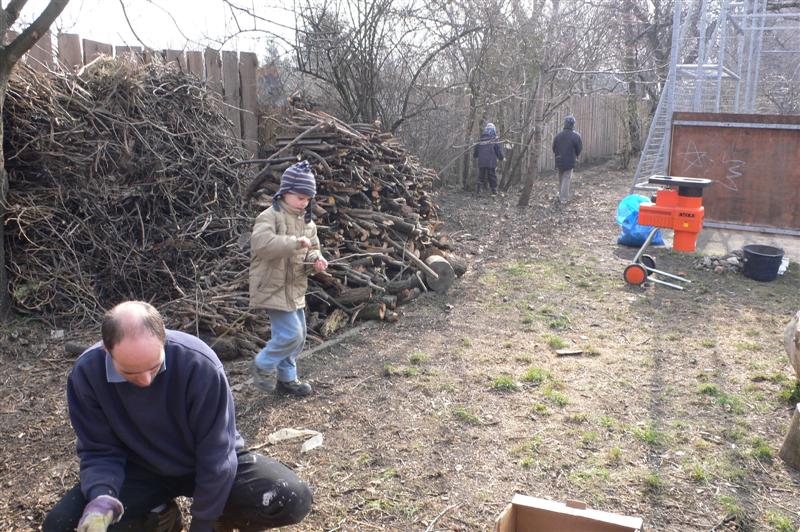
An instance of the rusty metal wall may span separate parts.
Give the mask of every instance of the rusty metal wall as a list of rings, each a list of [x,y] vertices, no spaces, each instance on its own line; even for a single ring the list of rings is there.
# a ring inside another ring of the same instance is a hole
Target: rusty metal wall
[[[706,220],[728,224],[747,226],[769,231],[795,233],[800,230],[800,116],[759,115],[675,112],[673,116],[669,166],[669,175],[712,179],[715,183],[704,191],[704,201]]]

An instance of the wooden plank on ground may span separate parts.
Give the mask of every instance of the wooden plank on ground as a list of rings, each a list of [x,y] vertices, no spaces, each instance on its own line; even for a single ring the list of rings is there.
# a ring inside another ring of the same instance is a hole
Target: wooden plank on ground
[[[57,36],[58,60],[62,67],[67,69],[74,70],[80,68],[83,64],[80,36],[78,34],[62,33]]]
[[[240,87],[238,63],[238,53],[235,51],[222,51],[222,72],[223,100],[225,104],[225,113],[233,125],[233,134],[238,138],[242,138],[241,129],[240,106]]]
[[[253,157],[258,152],[257,126],[257,96],[256,73],[258,65],[257,54],[250,52],[241,52],[239,60],[239,72],[241,83],[241,112],[242,136],[245,147]]]
[[[50,31],[47,31],[26,54],[26,62],[33,70],[41,72],[54,68],[54,59],[52,43],[52,35]]]
[[[204,79],[204,64],[203,53],[199,51],[186,51],[186,61],[189,74],[190,73],[202,80]]]
[[[83,39],[84,62],[87,64],[93,61],[102,55],[113,56],[113,49],[112,45],[88,39]]]

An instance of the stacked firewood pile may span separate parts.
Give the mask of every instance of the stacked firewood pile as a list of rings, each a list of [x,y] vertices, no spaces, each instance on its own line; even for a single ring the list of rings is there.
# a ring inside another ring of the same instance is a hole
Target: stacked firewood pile
[[[463,273],[465,267],[462,260],[448,253],[447,237],[440,233],[441,224],[436,215],[436,207],[428,192],[436,174],[419,164],[390,133],[381,132],[374,124],[347,124],[325,113],[294,107],[285,125],[281,129],[269,158],[251,162],[261,164],[263,168],[250,185],[247,194],[265,207],[278,189],[282,171],[299,160],[306,159],[313,165],[317,177],[318,193],[314,207],[321,245],[330,263],[328,272],[311,277],[309,296],[309,327],[324,336],[355,319],[397,319],[396,307],[429,289],[444,291],[450,286],[455,275]]]
[[[441,258],[447,248],[428,189],[435,173],[420,166],[393,137],[369,125],[347,125],[323,113],[294,109],[269,159],[260,161],[262,171],[253,177],[254,164],[241,164],[247,155],[232,136],[216,95],[196,79],[165,65],[138,65],[99,59],[76,74],[22,72],[11,80],[6,102],[5,141],[9,187],[5,208],[7,265],[12,298],[18,310],[40,315],[66,326],[95,321],[114,303],[129,298],[149,300],[166,314],[168,325],[214,339],[227,354],[252,353],[263,340],[268,326],[264,312],[248,309],[249,234],[255,215],[268,205],[283,169],[301,158],[309,159],[319,177],[316,219],[324,251],[332,264],[328,272],[312,278],[308,297],[310,329],[323,338],[351,321],[370,317],[395,319],[394,306],[429,288],[444,290],[453,278],[452,262],[461,273],[461,261]]]

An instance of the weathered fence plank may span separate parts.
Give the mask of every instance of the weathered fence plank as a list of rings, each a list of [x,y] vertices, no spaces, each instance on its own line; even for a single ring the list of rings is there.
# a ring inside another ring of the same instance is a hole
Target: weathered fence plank
[[[126,59],[132,61],[141,62],[143,59],[142,51],[142,47],[138,46],[115,46],[115,57],[120,58]]]
[[[83,64],[80,36],[76,34],[62,33],[57,36],[58,61],[64,68],[72,70],[79,69]]]
[[[88,39],[83,39],[84,59],[85,64],[90,63],[101,55],[113,56],[113,49],[112,45]]]
[[[185,72],[187,71],[186,62],[183,51],[181,50],[168,49],[164,51],[165,63],[176,62],[178,65],[181,71]]]
[[[222,64],[219,51],[208,48],[207,47],[204,53],[205,62],[206,82],[209,88],[221,95],[223,94],[222,83]]]
[[[199,79],[204,80],[204,64],[203,53],[199,51],[186,51],[186,60],[188,72],[198,77]]]
[[[40,72],[53,68],[54,64],[54,59],[52,43],[52,35],[50,31],[47,31],[26,54],[26,63],[33,69]]]
[[[241,113],[242,135],[245,146],[252,155],[256,154],[258,150],[257,129],[257,95],[256,72],[258,61],[256,54],[251,52],[241,52],[239,62],[239,71],[241,82]]]
[[[240,87],[238,67],[238,53],[234,51],[222,51],[222,59],[223,101],[226,115],[233,124],[233,134],[238,138],[242,138],[241,129],[240,104]]]

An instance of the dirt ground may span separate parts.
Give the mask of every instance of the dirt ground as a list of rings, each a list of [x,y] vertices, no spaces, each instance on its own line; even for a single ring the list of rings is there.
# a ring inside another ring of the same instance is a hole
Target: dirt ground
[[[653,251],[660,268],[691,277],[692,287],[684,293],[660,286],[627,288],[621,273],[636,250],[616,246],[615,206],[628,189],[631,176],[608,165],[585,168],[576,174],[576,199],[565,209],[554,208],[555,183],[551,175],[536,184],[531,208],[518,210],[515,196],[477,199],[457,190],[440,193],[437,200],[458,252],[469,259],[470,269],[446,295],[427,294],[403,308],[399,324],[374,324],[300,361],[301,375],[316,387],[308,399],[294,400],[262,396],[249,384],[248,359],[225,363],[236,398],[239,428],[248,443],[292,466],[316,491],[313,512],[295,530],[488,530],[515,492],[558,500],[579,499],[598,509],[642,517],[648,531],[772,530],[795,531],[800,524],[800,476],[777,457],[792,413],[795,380],[782,346],[783,328],[800,306],[798,264],[772,283],[758,283],[737,274],[694,269],[695,256],[662,249]],[[64,340],[94,341],[97,330],[68,331],[65,338],[51,338],[52,327],[20,318],[0,331],[2,390],[0,417],[1,530],[37,530],[47,510],[77,478],[74,440],[65,409],[64,382],[72,361],[63,351]],[[286,426],[323,432],[324,446],[301,454],[299,440],[266,446],[268,434]],[[558,347],[580,348],[582,355],[557,357]]]

